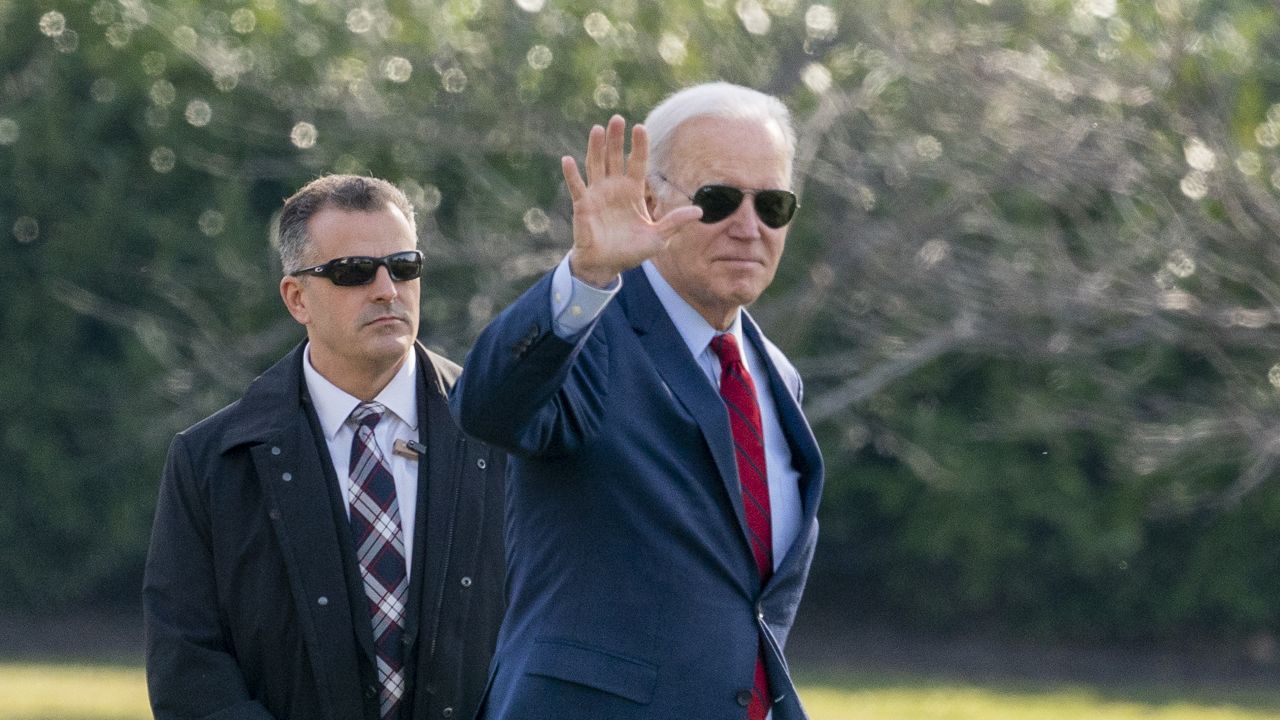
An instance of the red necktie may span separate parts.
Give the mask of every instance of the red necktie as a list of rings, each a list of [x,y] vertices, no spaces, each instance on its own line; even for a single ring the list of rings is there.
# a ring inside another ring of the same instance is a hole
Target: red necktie
[[[728,411],[745,514],[753,552],[762,587],[771,577],[773,570],[771,514],[761,416],[752,379],[742,360],[736,339],[731,333],[724,333],[712,339],[711,346],[721,363],[720,393]],[[747,715],[748,720],[764,720],[771,704],[763,658],[763,647],[759,647],[752,696]]]

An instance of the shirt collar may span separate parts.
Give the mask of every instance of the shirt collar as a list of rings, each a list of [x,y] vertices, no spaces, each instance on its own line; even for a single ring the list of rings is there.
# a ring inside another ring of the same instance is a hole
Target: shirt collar
[[[706,350],[713,338],[721,333],[709,324],[665,279],[651,261],[647,260],[642,265],[645,273],[657,296],[694,358],[700,357]],[[740,307],[730,327],[726,332],[733,334],[738,345],[740,354],[743,350],[742,312]]]
[[[328,439],[333,440],[352,412],[361,401],[339,388],[318,372],[311,363],[308,345],[304,354],[304,376],[322,429]],[[374,400],[384,406],[412,430],[416,431],[418,426],[416,406],[416,386],[417,365],[416,352],[412,354]]]

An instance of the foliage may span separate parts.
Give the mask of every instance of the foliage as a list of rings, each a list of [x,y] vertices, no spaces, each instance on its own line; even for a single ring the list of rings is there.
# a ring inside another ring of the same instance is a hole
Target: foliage
[[[803,204],[778,281],[752,312],[800,365],[830,471],[818,572],[843,578],[859,612],[887,611],[908,622],[943,628],[976,621],[1033,633],[1141,637],[1202,633],[1243,637],[1277,627],[1280,572],[1267,551],[1280,535],[1277,414],[1280,230],[1280,83],[1277,8],[1240,0],[987,0],[809,4],[794,0],[580,1],[516,0],[85,0],[0,1],[0,178],[0,320],[11,347],[0,359],[3,471],[13,510],[0,514],[0,606],[45,606],[135,593],[159,466],[170,435],[224,404],[302,335],[280,308],[267,225],[281,199],[312,176],[328,171],[369,172],[397,181],[416,203],[430,267],[424,278],[424,340],[458,358],[491,315],[559,258],[568,242],[568,203],[559,181],[558,156],[581,153],[587,127],[615,111],[637,120],[664,94],[690,83],[722,77],[782,95],[796,112],[801,139],[796,182]]]

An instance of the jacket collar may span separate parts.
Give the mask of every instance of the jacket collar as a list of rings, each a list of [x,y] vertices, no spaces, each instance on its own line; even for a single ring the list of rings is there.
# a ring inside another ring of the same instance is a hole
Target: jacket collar
[[[218,447],[221,454],[240,445],[261,443],[276,436],[296,422],[296,412],[301,403],[310,401],[306,396],[302,369],[306,343],[302,341],[284,357],[255,379],[249,386],[240,400],[227,409],[226,431]],[[422,373],[427,393],[447,399],[447,370],[442,363],[433,362],[433,355],[415,340],[414,351],[418,357],[418,372]]]

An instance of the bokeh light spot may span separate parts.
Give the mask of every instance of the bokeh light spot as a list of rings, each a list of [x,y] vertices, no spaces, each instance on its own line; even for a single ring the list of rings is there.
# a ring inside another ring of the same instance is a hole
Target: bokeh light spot
[[[166,79],[159,79],[152,84],[149,90],[149,97],[154,104],[160,106],[166,106],[174,102],[176,95],[176,90],[174,85]]]
[[[1274,123],[1269,121],[1258,126],[1255,130],[1255,139],[1259,145],[1265,148],[1274,148],[1280,144],[1280,123]]]
[[[595,90],[593,96],[593,100],[597,107],[604,109],[610,109],[618,107],[620,100],[620,96],[617,88],[612,85],[605,83],[601,83]]]
[[[805,14],[805,24],[808,37],[813,40],[829,40],[835,37],[838,31],[838,19],[836,13],[831,7],[819,4],[810,5]]]
[[[767,34],[771,26],[771,18],[762,5],[756,0],[738,0],[735,7],[736,14],[746,30],[751,34],[760,35]]]
[[[68,29],[52,39],[54,46],[60,53],[69,54],[76,51],[79,46],[79,35],[76,31]]]
[[[671,33],[663,33],[659,41],[657,48],[660,57],[668,64],[673,66],[677,66],[683,63],[687,56],[687,50],[685,41],[679,37]]]
[[[253,10],[246,8],[241,8],[232,13],[230,19],[231,25],[234,31],[240,34],[247,34],[253,32],[256,27],[257,17]]]
[[[373,28],[374,22],[374,16],[369,10],[363,7],[358,7],[349,11],[346,16],[346,26],[352,32],[358,34],[363,34],[368,32]]]
[[[1184,154],[1186,162],[1192,169],[1204,172],[1208,172],[1214,169],[1216,165],[1216,154],[1198,137],[1190,137],[1184,145]]]
[[[818,62],[809,63],[802,71],[801,76],[802,81],[809,90],[816,94],[820,95],[825,93],[830,89],[833,79],[831,71],[824,65]]]
[[[184,25],[178,27],[173,30],[172,37],[174,44],[181,49],[191,51],[195,49],[198,43],[198,36],[196,32],[193,28]]]
[[[173,150],[165,146],[161,146],[154,149],[149,156],[150,164],[154,171],[161,174],[165,174],[171,172],[174,168],[176,164],[176,156]]]
[[[12,231],[13,235],[18,242],[25,244],[33,242],[39,237],[39,223],[35,218],[28,216],[20,216],[16,220],[13,226]]]
[[[300,121],[293,126],[290,133],[290,139],[293,145],[301,149],[308,149],[312,147],[316,144],[318,135],[316,127],[312,123],[304,121]]]
[[[411,77],[413,69],[411,62],[406,58],[399,56],[392,56],[384,60],[382,67],[384,77],[393,82],[400,83],[407,82]]]
[[[1203,199],[1208,193],[1208,185],[1206,176],[1202,171],[1192,170],[1180,180],[1179,186],[1183,194],[1189,198],[1195,200]]]
[[[530,48],[526,55],[526,60],[529,66],[536,70],[543,70],[550,66],[553,60],[553,53],[549,47],[539,44]]]
[[[12,145],[17,141],[20,135],[20,126],[13,118],[0,117],[0,145]]]
[[[467,85],[468,79],[464,71],[459,68],[451,68],[442,73],[442,85],[447,92],[454,93],[460,93],[464,91]]]
[[[1187,278],[1196,272],[1196,262],[1183,250],[1179,249],[1172,252],[1165,264],[1165,268],[1176,277],[1181,278]]]
[[[184,115],[188,123],[195,127],[203,127],[209,124],[211,120],[212,112],[210,105],[205,101],[201,99],[196,99],[189,102],[186,107]]]
[[[208,237],[215,237],[221,234],[225,228],[225,217],[223,213],[213,209],[203,211],[199,217],[197,223],[201,233]]]
[[[545,234],[550,230],[550,220],[546,213],[540,208],[531,208],[523,214],[523,222],[528,232],[538,235]]]
[[[1276,364],[1271,367],[1268,372],[1268,379],[1272,386],[1280,389],[1280,364]]]
[[[1261,158],[1258,153],[1251,151],[1242,151],[1236,161],[1236,166],[1240,173],[1247,176],[1256,176],[1260,174],[1262,169],[1262,163]]]
[[[63,14],[55,10],[51,10],[43,14],[39,21],[39,28],[42,34],[46,36],[55,38],[63,34],[66,29],[66,20]]]
[[[600,41],[606,38],[612,30],[612,25],[608,18],[601,12],[596,11],[589,14],[584,19],[583,24],[584,28],[590,37],[597,41]]]
[[[516,4],[520,9],[530,13],[535,13],[541,11],[545,5],[545,0],[516,0]]]
[[[942,154],[943,148],[941,143],[935,136],[925,134],[917,137],[914,143],[914,148],[917,155],[924,160],[930,161],[938,159]]]

